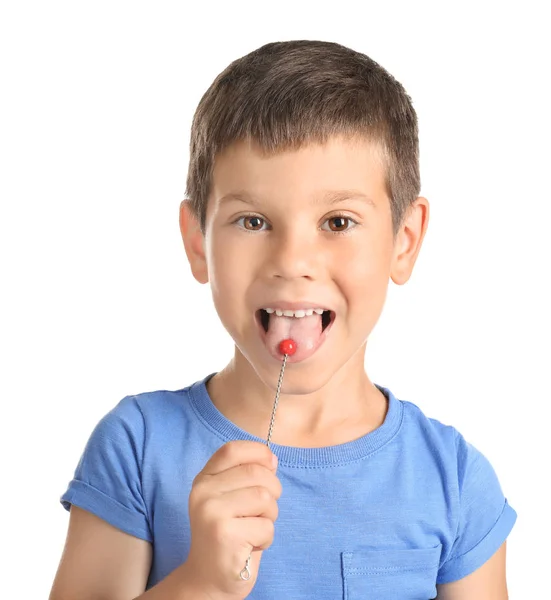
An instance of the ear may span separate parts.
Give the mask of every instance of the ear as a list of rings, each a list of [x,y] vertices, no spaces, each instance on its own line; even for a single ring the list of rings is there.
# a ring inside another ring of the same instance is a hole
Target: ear
[[[401,226],[397,234],[395,239],[393,256],[390,275],[393,282],[399,285],[403,285],[409,280],[423,241],[428,226],[429,216],[429,203],[427,199],[423,197],[418,197],[411,205]]]
[[[190,208],[190,204],[188,200],[183,200],[180,205],[179,221],[180,229],[186,253],[191,269],[193,275],[198,282],[204,284],[209,281],[207,263],[204,242],[204,236],[200,228],[200,224]]]

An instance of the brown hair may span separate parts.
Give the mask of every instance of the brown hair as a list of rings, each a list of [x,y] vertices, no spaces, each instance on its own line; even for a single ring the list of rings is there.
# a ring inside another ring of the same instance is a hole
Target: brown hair
[[[363,136],[379,144],[383,152],[387,174],[386,183],[391,205],[394,234],[399,229],[408,207],[420,193],[417,117],[410,98],[400,83],[368,56],[336,43],[317,41],[300,40],[270,43],[232,62],[213,82],[200,101],[193,119],[190,144],[190,160],[187,179],[186,195],[204,233],[206,221],[206,211],[215,159],[218,154],[234,142],[249,139],[254,141],[263,152],[272,153],[288,149],[298,149],[306,143],[323,143],[332,135]]]

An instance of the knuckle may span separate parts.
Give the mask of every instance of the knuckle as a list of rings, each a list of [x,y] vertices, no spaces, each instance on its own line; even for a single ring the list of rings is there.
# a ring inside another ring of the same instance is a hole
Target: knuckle
[[[189,499],[189,503],[195,505],[201,502],[201,500],[204,496],[207,485],[207,479],[203,475],[199,474],[194,480],[190,492]]]
[[[259,500],[263,503],[267,503],[271,501],[272,500],[272,496],[267,488],[266,488],[262,486],[255,486],[254,485],[253,490],[258,500]]]
[[[270,543],[272,542],[275,534],[275,525],[273,521],[269,519],[265,519],[265,527],[266,529],[265,534],[266,540]]]
[[[276,481],[274,487],[274,496],[277,500],[278,499],[281,497],[282,491],[282,485],[279,479],[276,476]]]
[[[197,476],[193,479],[191,492],[196,491],[196,490],[201,488],[205,480],[205,475],[201,472],[196,475]]]
[[[247,477],[254,480],[259,478],[260,474],[261,467],[259,465],[252,463],[247,463],[242,466],[245,474],[246,476]]]
[[[212,498],[205,498],[198,506],[198,512],[201,518],[205,522],[216,522],[216,517],[219,511],[216,505],[216,501]]]
[[[224,459],[225,460],[231,461],[231,460],[235,453],[235,446],[234,442],[228,442],[221,447],[218,452],[219,452],[220,457]]]
[[[225,520],[218,520],[213,523],[211,529],[214,540],[218,543],[222,545],[226,545],[231,537],[231,532],[230,523]]]
[[[189,496],[188,504],[189,504],[190,509],[193,509],[198,506],[198,505],[200,501],[200,494],[197,487],[194,485],[191,490]]]

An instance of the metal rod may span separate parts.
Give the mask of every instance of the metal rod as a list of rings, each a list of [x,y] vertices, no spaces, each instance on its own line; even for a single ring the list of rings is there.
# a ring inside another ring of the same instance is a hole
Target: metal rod
[[[275,414],[277,409],[282,383],[283,377],[288,355],[284,354],[282,365],[277,385],[276,393],[268,433],[266,443],[269,449],[272,435],[275,418]],[[239,574],[240,578],[245,581],[249,580],[251,576],[250,568],[251,554],[248,556],[245,566]]]
[[[278,404],[284,372],[288,356],[286,353],[284,357],[277,385],[276,394],[271,417],[267,439],[266,443],[269,449],[270,447],[270,443],[272,435],[275,418],[275,415]]]

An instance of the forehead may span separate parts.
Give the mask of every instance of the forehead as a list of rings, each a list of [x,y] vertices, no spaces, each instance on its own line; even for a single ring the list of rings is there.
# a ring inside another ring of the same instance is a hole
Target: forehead
[[[296,200],[305,199],[333,202],[342,197],[344,192],[354,192],[376,201],[386,199],[386,171],[384,157],[380,145],[362,138],[350,139],[335,137],[323,144],[309,143],[297,149],[286,149],[271,153],[266,152],[253,142],[241,141],[230,146],[216,158],[211,188],[211,197],[217,205],[230,199],[239,199],[253,203],[256,199],[279,200],[283,198]]]

